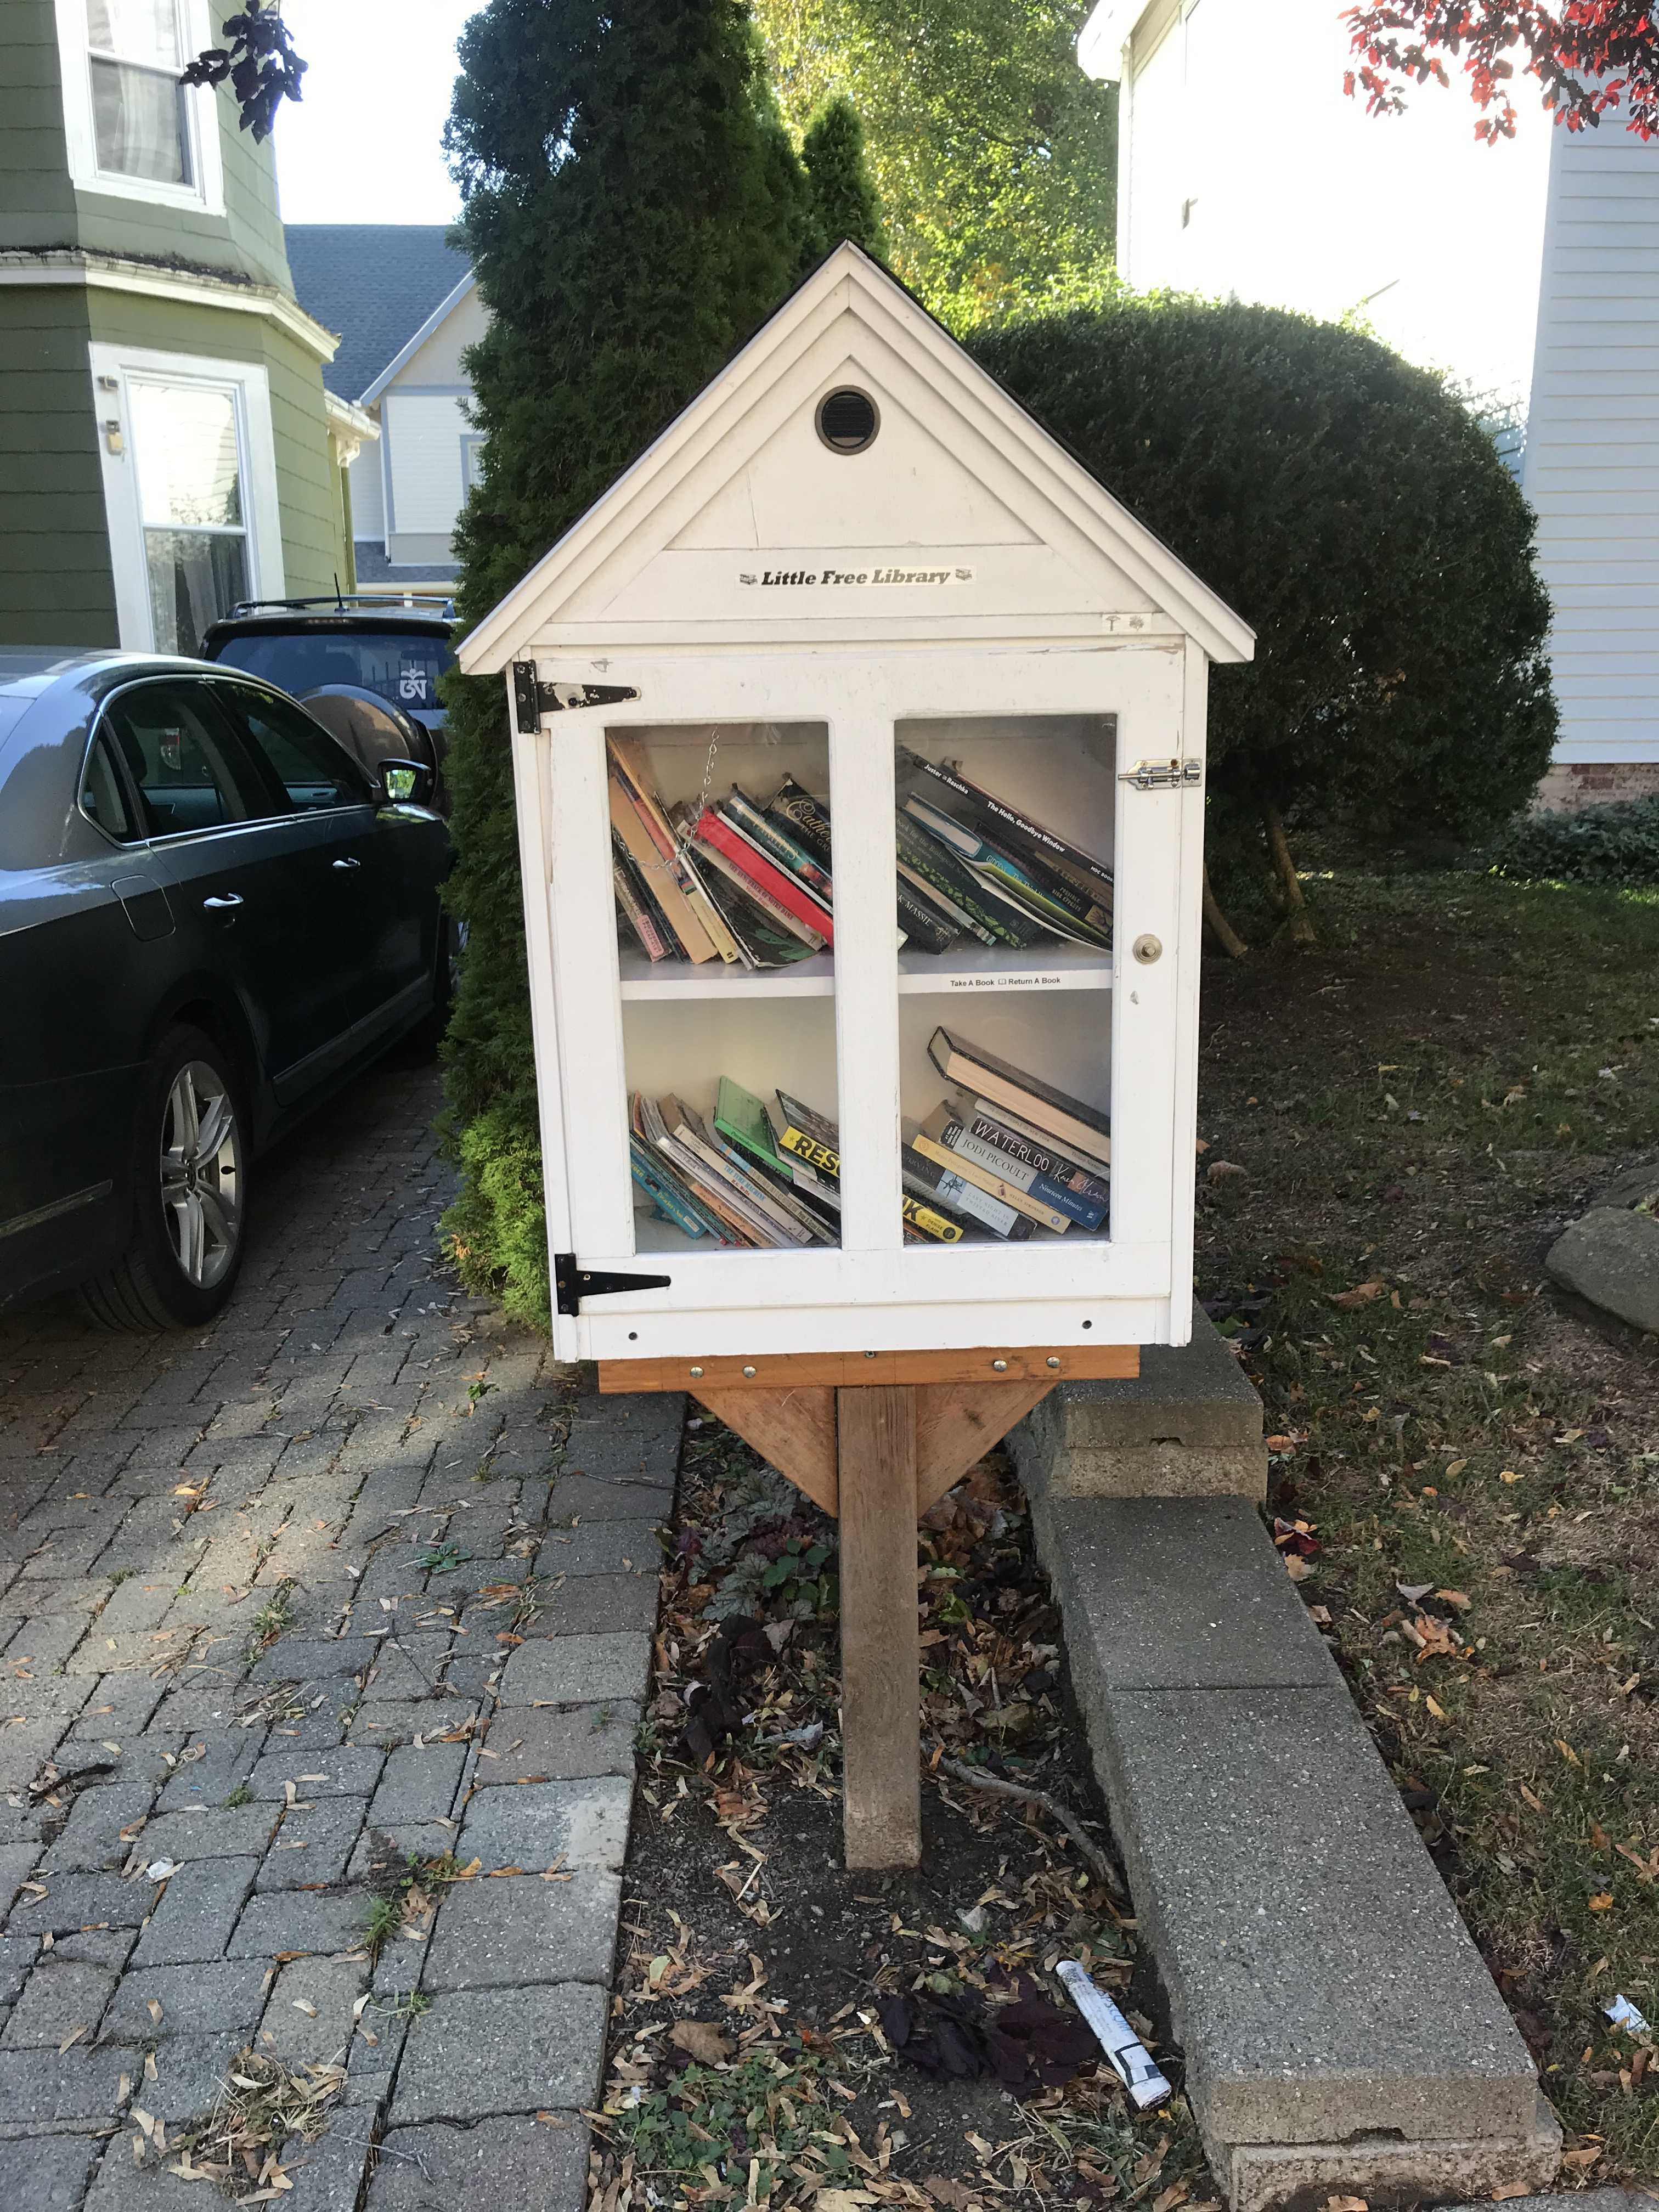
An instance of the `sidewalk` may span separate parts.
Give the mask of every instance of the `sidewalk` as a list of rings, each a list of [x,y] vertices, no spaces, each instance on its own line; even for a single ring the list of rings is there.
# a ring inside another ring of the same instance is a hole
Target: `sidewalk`
[[[574,2212],[586,2195],[586,2106],[598,2089],[639,1715],[656,1607],[657,1528],[672,1503],[680,1401],[596,1399],[533,1340],[434,1275],[435,1225],[448,1186],[430,1133],[436,1079],[393,1065],[365,1079],[262,1166],[249,1263],[225,1318],[199,1339],[106,1337],[57,1306],[0,1321],[0,2203],[10,2212],[202,2212],[214,2194],[178,2170],[193,2124],[207,2118],[244,2049],[321,2090],[326,2124],[315,2143],[276,2142],[287,2212],[352,2212],[377,2145],[368,2212],[408,2212],[485,2187],[497,2212]],[[236,2193],[246,2199],[272,2178],[258,2149]]]

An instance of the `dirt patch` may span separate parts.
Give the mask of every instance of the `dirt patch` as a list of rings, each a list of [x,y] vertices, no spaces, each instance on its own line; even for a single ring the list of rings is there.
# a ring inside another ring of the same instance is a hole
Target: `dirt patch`
[[[1051,1970],[1058,1958],[1079,1957],[1131,2013],[1179,2088],[1179,2055],[1158,2042],[1129,1905],[1094,1881],[1056,1822],[933,1773],[923,1785],[923,1864],[915,1874],[848,1875],[842,1856],[835,1525],[766,1468],[738,1438],[695,1412],[683,1460],[675,1558],[665,1575],[656,1672],[627,1880],[617,2004],[593,2187],[599,2212],[690,2202],[823,2203],[830,2212],[880,2200],[963,2211],[971,2204],[1214,2204],[1183,2098],[1140,2117],[1086,2041],[1081,2065],[1036,2063],[1011,2087],[1020,2063],[997,2030],[1028,2017],[1063,2042],[1077,2020]],[[920,1536],[926,1747],[1055,1795],[1110,1853],[1109,1833],[1066,1696],[1058,1616],[1033,1559],[1022,1498],[1004,1458],[994,1454],[929,1516]],[[935,2071],[925,2071],[894,2046],[908,2029]]]
[[[1651,1157],[1659,1117],[1659,895],[1595,893],[1474,878],[1334,878],[1311,885],[1326,942],[1314,953],[1206,964],[1197,1276],[1200,1296],[1263,1394],[1272,1446],[1271,1510],[1311,1522],[1319,1551],[1298,1563],[1299,1584],[1532,2051],[1568,2136],[1567,2185],[1659,2173],[1659,2067],[1651,2037],[1614,2031],[1603,2009],[1621,1993],[1659,2022],[1659,1345],[1558,1293],[1541,1272],[1550,1242],[1625,1165]]]

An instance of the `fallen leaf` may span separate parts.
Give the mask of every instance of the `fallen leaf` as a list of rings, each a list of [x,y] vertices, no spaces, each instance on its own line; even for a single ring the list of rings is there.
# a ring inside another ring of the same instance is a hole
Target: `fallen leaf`
[[[1388,1287],[1385,1280],[1376,1279],[1363,1283],[1345,1291],[1330,1295],[1330,1302],[1341,1310],[1352,1310],[1369,1304],[1384,1293]]]
[[[299,2010],[308,2018],[314,2019],[319,2016],[317,2006],[304,1998],[293,2001],[293,2008]]]
[[[692,2021],[679,2021],[672,2026],[669,2040],[675,2047],[686,2052],[696,2063],[714,2065],[731,2058],[735,2047],[730,2037],[712,2024]],[[825,2197],[837,2192],[821,2192],[817,2201],[822,2206]]]
[[[1522,1473],[1510,1469],[1501,1470],[1499,1476],[1500,1481],[1507,1485],[1511,1485],[1523,1479]]]
[[[75,2044],[89,2033],[89,2024],[82,2023],[71,2031],[58,2045],[58,2055],[62,2056]]]
[[[1425,1694],[1425,1702],[1426,1708],[1435,1718],[1443,1721],[1448,1717],[1445,1711],[1431,1694]]]
[[[1592,1895],[1589,1900],[1589,1910],[1594,1912],[1603,1912],[1613,1908],[1614,1899],[1612,1893],[1604,1891]]]
[[[1449,1478],[1456,1476],[1467,1468],[1468,1462],[1467,1458],[1457,1458],[1449,1462],[1444,1470],[1444,1475]]]
[[[163,2018],[163,2008],[159,2001],[152,1998],[147,2001],[147,2008],[154,2023],[159,2025]]]

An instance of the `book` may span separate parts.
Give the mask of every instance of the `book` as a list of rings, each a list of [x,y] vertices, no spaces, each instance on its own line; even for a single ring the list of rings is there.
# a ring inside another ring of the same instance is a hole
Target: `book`
[[[653,896],[666,916],[679,951],[695,964],[716,957],[714,943],[690,903],[665,858],[635,807],[624,785],[614,776],[609,781],[608,795],[612,825],[649,885]]]
[[[839,1181],[840,1167],[838,1127],[834,1122],[818,1115],[781,1090],[775,1093],[785,1125],[778,1141],[781,1148],[802,1158],[819,1172]],[[901,1213],[907,1226],[943,1243],[960,1242],[963,1233],[961,1224],[920,1200],[912,1192],[902,1192]]]
[[[982,1099],[973,1099],[963,1103],[963,1116],[969,1133],[1072,1189],[1077,1195],[1098,1204],[1103,1212],[1109,1201],[1109,1182],[1107,1175],[1083,1166],[1037,1132],[1023,1127],[1017,1117]]]
[[[812,1236],[711,1140],[701,1118],[672,1093],[658,1102],[668,1134],[694,1158],[714,1188],[773,1245],[804,1246],[812,1241]]]
[[[914,939],[919,950],[935,955],[944,952],[957,942],[960,931],[924,890],[906,881],[901,872],[896,886],[897,919],[902,938]]]
[[[914,868],[951,909],[962,912],[965,927],[982,941],[1023,947],[1032,944],[1041,933],[1041,925],[1026,918],[1012,916],[1006,904],[987,902],[974,875],[958,862],[952,851],[908,811],[902,809],[896,818],[897,849],[901,868]]]
[[[1000,1108],[1005,1107],[1066,1147],[1079,1152],[1085,1160],[1109,1161],[1109,1120],[1096,1109],[956,1037],[941,1026],[933,1031],[927,1048],[933,1065],[948,1083],[962,1086]]]
[[[815,927],[807,923],[718,846],[699,844],[709,866],[735,892],[740,893],[763,912],[774,927],[795,939],[803,955],[824,950],[829,939]]]
[[[831,872],[749,799],[738,787],[733,786],[727,799],[717,804],[717,810],[743,832],[763,852],[830,904],[834,897]]]
[[[670,1177],[662,1164],[653,1158],[641,1140],[630,1135],[630,1171],[634,1181],[652,1198],[653,1210],[691,1237],[701,1237],[709,1233],[705,1218]]]
[[[641,1096],[636,1093],[629,1097],[630,1163],[637,1183],[654,1196],[658,1188],[672,1198],[680,1209],[702,1223],[704,1231],[723,1246],[740,1243],[716,1212],[702,1205],[666,1159],[655,1150],[647,1136]]]
[[[741,959],[736,943],[724,919],[713,904],[683,839],[678,837],[647,771],[636,745],[622,737],[606,736],[607,752],[623,790],[720,957],[728,964],[735,964]]]
[[[763,853],[742,831],[713,809],[706,809],[694,826],[696,842],[735,867],[744,879],[768,893],[775,903],[818,934],[825,945],[834,947],[833,909],[823,899]]]
[[[1011,1206],[981,1189],[962,1176],[919,1152],[914,1146],[904,1146],[901,1169],[905,1188],[915,1198],[933,1201],[1004,1238],[1015,1242],[1033,1233],[1034,1223]]]
[[[635,860],[613,826],[611,832],[613,858],[622,865],[635,893],[644,907],[672,957],[680,957],[681,949],[675,933],[644,870]]]
[[[787,775],[765,812],[827,870],[831,866],[831,823],[828,811],[791,776]]]
[[[623,860],[613,856],[612,867],[613,890],[617,907],[639,945],[653,963],[667,957],[670,949],[635,887]]]
[[[945,894],[928,884],[925,878],[900,859],[896,864],[901,887],[907,885],[916,900],[939,916],[955,935],[969,935],[988,945],[996,942],[990,932],[974,922],[964,910],[954,905]]]
[[[947,1143],[945,1133],[954,1120],[948,1106],[941,1105],[920,1126],[911,1141],[918,1152],[1054,1233],[1063,1233],[1071,1224],[1071,1218],[1064,1210],[1048,1204],[1023,1188],[1019,1180],[1005,1176],[997,1165],[988,1166],[974,1155],[956,1150]]]
[[[1051,1176],[1014,1152],[1006,1152],[992,1139],[977,1133],[946,1105],[926,1126],[929,1134],[965,1162],[970,1162],[1033,1200],[1055,1210],[1088,1232],[1100,1228],[1108,1209],[1103,1196],[1097,1198],[1068,1179]],[[1078,1184],[1091,1181],[1078,1172]],[[1012,1143],[1023,1146],[1023,1141],[1010,1133]]]
[[[969,829],[925,799],[912,795],[903,811],[957,854],[978,882],[988,884],[1006,900],[1011,898],[1047,927],[1059,927],[1065,934],[1080,933],[1082,941],[1110,944],[1110,915],[1085,894],[1034,860],[1018,860],[975,829]]]
[[[712,1212],[727,1231],[727,1242],[750,1247],[763,1247],[779,1242],[735,1202],[724,1183],[710,1177],[699,1160],[672,1134],[660,1104],[641,1094],[641,1134],[655,1152],[666,1161],[698,1203]]]
[[[926,775],[938,788],[951,792],[974,819],[994,829],[1018,851],[1044,862],[1070,878],[1081,879],[1079,888],[1092,890],[1097,902],[1109,915],[1112,903],[1113,872],[1107,864],[973,783],[947,765],[934,763],[907,748],[901,748],[901,763],[915,775]]]

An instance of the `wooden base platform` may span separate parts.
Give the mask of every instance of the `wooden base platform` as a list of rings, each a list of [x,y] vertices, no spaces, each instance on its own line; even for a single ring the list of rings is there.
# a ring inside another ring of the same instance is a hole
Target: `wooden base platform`
[[[1061,1381],[1079,1376],[1133,1377],[1139,1371],[1138,1346],[940,1352],[601,1362],[600,1389],[687,1390],[823,1509],[840,1518],[844,1838],[848,1866],[865,1869],[914,1866],[921,1860],[919,1636],[915,1535],[915,1522]]]

